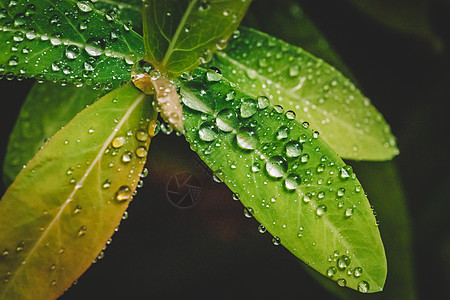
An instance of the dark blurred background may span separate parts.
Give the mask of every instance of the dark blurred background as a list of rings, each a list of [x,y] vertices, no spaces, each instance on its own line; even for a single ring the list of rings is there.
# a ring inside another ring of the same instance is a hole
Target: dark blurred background
[[[242,204],[232,200],[232,194],[225,185],[216,183],[181,136],[160,134],[153,139],[147,165],[150,173],[128,210],[128,218],[122,222],[101,260],[92,266],[61,299],[109,299],[238,298],[275,298],[299,299],[307,295],[320,299],[442,299],[450,279],[450,252],[449,213],[450,187],[448,137],[450,127],[447,123],[450,82],[450,0],[403,0],[397,1],[377,0],[363,1],[351,0],[279,1],[255,0],[244,23],[304,48],[331,63],[351,77],[385,117],[397,138],[401,154],[390,163],[348,163],[353,165],[377,212],[388,258],[389,272],[385,292],[375,295],[362,295],[346,291],[329,282],[316,281],[297,259],[281,246],[273,246],[269,233],[259,234],[257,220],[245,218]],[[2,79],[0,83],[2,94],[0,153],[3,160],[8,138],[21,104],[33,82],[29,80],[19,82]],[[198,179],[201,192],[194,207],[185,209],[176,208],[166,198],[169,181],[179,173],[189,174]],[[307,16],[317,28],[303,20]],[[318,34],[327,41],[317,38]]]

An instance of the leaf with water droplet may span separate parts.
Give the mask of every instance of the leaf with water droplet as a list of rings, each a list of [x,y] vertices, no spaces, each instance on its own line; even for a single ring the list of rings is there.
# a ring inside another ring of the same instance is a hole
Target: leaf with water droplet
[[[3,168],[5,185],[9,186],[20,171],[45,143],[60,129],[64,126],[79,112],[83,110],[86,106],[91,104],[106,92],[101,90],[95,90],[88,86],[80,87],[76,87],[72,84],[63,87],[58,84],[47,82],[42,84],[35,84],[29,93],[22,107],[12,132],[11,132],[9,140]]]
[[[205,81],[203,75],[207,70],[197,68],[193,73],[190,80],[180,80],[182,94],[189,90],[190,106],[183,107],[186,131],[185,135],[193,150],[197,152],[210,168],[219,172],[222,179],[234,193],[239,194],[239,198],[246,207],[251,207],[255,218],[273,235],[279,238],[282,244],[311,267],[325,275],[331,266],[337,267],[338,273],[331,279],[336,281],[345,276],[346,286],[356,290],[360,281],[364,280],[370,283],[370,293],[382,290],[386,276],[386,260],[383,246],[370,205],[354,173],[320,137],[314,131],[282,113],[272,105],[258,110],[252,115],[246,118],[238,117],[234,122],[230,122],[231,130],[216,130],[212,141],[201,139],[201,129],[208,124],[214,124],[221,111],[230,110],[239,116],[242,104],[241,99],[248,99],[249,95],[235,88],[235,85],[225,79],[215,82]],[[336,251],[345,254],[348,258],[346,268],[338,268],[337,261],[328,262],[328,257]],[[364,271],[360,278],[347,278],[345,270],[360,266]],[[243,127],[252,130],[256,134],[237,136]],[[231,92],[236,95],[234,100],[222,101],[223,96]],[[350,218],[345,217],[345,210],[350,207],[355,209]],[[209,107],[201,112],[189,107]],[[279,129],[283,129],[283,139],[277,138]],[[195,99],[203,104],[191,105]],[[341,177],[341,170],[345,170],[346,176]],[[244,143],[238,138],[245,138],[249,141]],[[340,201],[335,200],[339,191]],[[323,165],[320,171],[317,171],[319,165]],[[269,202],[264,199],[275,199]]]
[[[23,170],[19,173],[0,201],[0,244],[3,249],[16,249],[20,243],[20,252],[10,253],[6,256],[0,258],[0,272],[11,272],[7,282],[0,280],[0,299],[42,299],[57,298],[88,268],[114,232],[131,200],[146,159],[132,155],[130,162],[124,163],[120,160],[123,153],[142,147],[148,148],[150,140],[139,141],[132,132],[147,129],[149,121],[156,118],[156,114],[151,108],[149,96],[143,94],[130,83],[111,92],[81,112],[62,129],[56,133],[45,147],[39,151]],[[116,136],[127,136],[125,143],[113,153],[111,144]],[[50,272],[48,270],[53,264],[57,267]],[[93,124],[95,124],[95,131],[90,133]]]
[[[143,20],[144,42],[148,61],[155,65],[159,70],[172,76],[176,76],[192,69],[201,63],[210,60],[213,52],[224,48],[229,37],[238,26],[246,11],[251,1],[246,0],[145,0],[143,6]]]
[[[123,81],[129,80],[132,64],[144,56],[144,48],[141,36],[132,30],[126,30],[123,23],[116,19],[109,21],[105,20],[105,14],[94,8],[88,1],[80,2],[65,0],[52,3],[51,10],[47,2],[33,1],[34,9],[33,14],[23,14],[32,1],[19,0],[15,6],[8,6],[5,2],[0,2],[0,9],[6,9],[7,13],[6,17],[0,19],[0,64],[4,72],[11,72],[14,76],[35,77],[40,81],[44,80],[85,83],[98,83],[118,87]],[[18,24],[13,22],[14,16],[23,15],[23,21]],[[17,44],[17,48],[10,45],[17,39],[21,40]]]
[[[241,27],[238,34],[231,38],[227,49],[216,54],[208,65],[216,67],[220,69],[224,78],[239,84],[239,88],[252,97],[262,94],[268,96],[274,105],[282,105],[285,110],[291,110],[296,112],[296,117],[300,122],[308,121],[314,129],[319,131],[326,142],[335,149],[341,157],[359,160],[387,160],[398,154],[395,138],[392,134],[389,126],[378,111],[373,106],[367,98],[346,78],[338,71],[320,59],[313,56],[300,48],[288,44],[280,40],[255,30]],[[270,57],[270,64],[266,67],[260,67],[259,59]]]

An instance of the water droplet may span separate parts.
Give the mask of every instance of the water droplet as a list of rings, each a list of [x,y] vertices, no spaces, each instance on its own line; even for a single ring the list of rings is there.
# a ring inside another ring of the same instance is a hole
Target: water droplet
[[[121,186],[117,192],[116,195],[116,200],[120,202],[127,201],[127,200],[131,200],[132,196],[132,191],[130,187],[126,186]]]
[[[257,104],[256,100],[252,99],[247,99],[243,101],[240,108],[240,116],[243,118],[248,118],[254,115],[257,111]]]
[[[104,189],[108,189],[111,185],[111,181],[108,179],[107,179],[103,182],[102,187]]]
[[[7,257],[5,256],[9,255],[9,250],[8,249],[4,249],[2,253],[2,256]]]
[[[80,54],[80,50],[77,46],[73,45],[69,45],[66,49],[65,52],[65,56],[70,60],[72,60],[76,59],[79,55]]]
[[[16,247],[16,252],[18,252],[18,253],[23,251],[24,250],[24,246],[25,244],[23,241],[19,243]]]
[[[219,129],[225,132],[229,132],[233,131],[233,126],[238,122],[236,114],[230,109],[224,109],[218,113],[216,120],[216,124]]]
[[[301,183],[301,178],[299,175],[295,174],[289,174],[286,178],[284,183],[287,190],[292,191],[296,189]]]
[[[295,111],[294,113],[292,110],[288,110],[290,111],[287,111],[285,115],[286,115],[287,119],[294,120],[296,117]]]
[[[337,271],[336,267],[332,266],[328,268],[326,272],[326,275],[330,278],[332,278],[337,272]]]
[[[252,150],[255,149],[258,143],[258,139],[254,130],[248,127],[241,127],[236,135],[236,137],[237,143],[240,148],[248,150]]]
[[[248,218],[252,218],[253,216],[253,209],[249,207],[244,207],[244,216]]]
[[[81,237],[85,235],[87,231],[87,227],[85,226],[81,226],[77,233],[77,236],[80,237]]]
[[[276,135],[276,139],[279,140],[283,140],[287,138],[290,132],[288,127],[286,126],[282,126],[278,128]]]
[[[16,56],[11,56],[9,60],[8,61],[8,65],[13,67],[17,66],[19,62],[19,58]]]
[[[299,74],[299,66],[297,65],[291,65],[289,68],[289,75],[292,77],[298,76]]]
[[[98,38],[92,37],[86,41],[85,51],[90,55],[94,57],[100,56],[104,51],[104,41]]]
[[[274,236],[272,239],[272,243],[276,246],[280,245],[281,243],[281,239],[278,237]]]
[[[51,281],[50,285],[53,286],[55,286],[57,282],[58,281],[54,280],[52,281]]]
[[[30,4],[26,7],[25,16],[27,16],[28,17],[32,15],[36,12],[36,6],[34,4]]]
[[[303,146],[297,141],[289,141],[285,146],[286,156],[290,158],[294,158],[299,157],[303,149]]]
[[[199,130],[199,135],[200,139],[207,142],[211,142],[215,140],[218,136],[218,132],[217,128],[215,124],[211,122],[206,122],[202,124],[201,123]]]
[[[322,216],[326,213],[327,209],[327,207],[326,206],[322,204],[323,205],[319,205],[316,210],[316,212],[317,216],[321,217]]]
[[[148,175],[148,169],[146,168],[145,167],[140,175],[141,178],[146,178]]]
[[[205,77],[208,82],[216,82],[221,80],[222,78],[222,76],[217,72],[213,70],[209,70],[205,73]]]
[[[342,278],[341,278],[337,280],[337,284],[341,287],[345,287],[347,284],[346,280]]]
[[[252,165],[251,169],[253,173],[254,172],[255,173],[260,171],[261,169],[260,163],[256,162],[255,161]]]
[[[114,140],[113,140],[111,145],[115,148],[119,148],[124,145],[126,141],[125,137],[121,136],[114,138]]]
[[[302,163],[306,163],[308,162],[310,157],[309,154],[303,154],[300,158],[300,162]]]
[[[266,232],[267,230],[265,226],[261,224],[258,226],[258,232],[262,234]]]
[[[346,218],[350,218],[353,214],[354,213],[354,209],[352,208],[347,208],[345,211],[345,216]]]
[[[76,215],[80,213],[82,209],[83,208],[79,205],[77,205],[73,211],[73,214]]]
[[[148,152],[146,147],[142,146],[141,146],[137,147],[137,148],[135,152],[137,157],[141,158],[145,158],[146,157]]]
[[[337,266],[340,270],[344,270],[345,269],[350,265],[351,261],[350,257],[349,257],[346,255],[341,255],[337,260]]]
[[[81,11],[87,13],[87,12],[91,12],[92,10],[92,8],[89,1],[79,1],[78,0],[77,5],[80,10]]]
[[[355,278],[359,278],[362,274],[363,273],[363,269],[360,267],[356,267],[354,270],[353,274]]]
[[[137,130],[135,136],[137,140],[143,142],[147,141],[148,137],[148,133],[144,130]]]
[[[284,176],[287,171],[288,167],[288,164],[284,158],[280,156],[272,156],[266,164],[266,170],[271,177],[276,178],[280,178]]]
[[[257,105],[258,109],[262,110],[266,108],[270,105],[270,103],[269,99],[265,96],[259,96],[257,99]]]
[[[27,20],[25,15],[21,13],[19,13],[14,16],[14,20],[13,20],[15,28],[16,27],[20,27],[24,25],[25,25],[26,21]]]
[[[362,281],[358,283],[358,287],[357,287],[359,292],[364,293],[368,293],[368,292],[370,288],[369,283],[366,281]]]
[[[132,157],[132,153],[130,151],[126,151],[122,156],[121,161],[126,164],[127,163],[129,163],[131,161]]]
[[[353,171],[351,166],[347,165],[340,169],[340,177],[345,180],[348,179],[353,176]]]

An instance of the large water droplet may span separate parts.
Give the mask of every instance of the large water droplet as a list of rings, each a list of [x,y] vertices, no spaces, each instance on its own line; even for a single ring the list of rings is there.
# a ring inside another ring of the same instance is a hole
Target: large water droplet
[[[92,37],[93,38],[89,38],[86,42],[87,44],[85,47],[86,52],[90,55],[94,57],[101,56],[99,55],[103,54],[104,48],[104,41],[98,38]]]
[[[65,51],[65,55],[68,59],[73,60],[77,58],[79,56],[80,52],[79,48],[77,46],[73,45],[69,45],[66,49]]]
[[[265,96],[261,96],[257,98],[257,105],[258,109],[262,109],[260,110],[267,108],[270,104],[270,103],[269,99]]]
[[[120,202],[127,201],[127,200],[131,200],[132,196],[132,191],[130,187],[126,186],[121,186],[117,192],[116,195],[116,200]]]
[[[359,292],[364,293],[368,293],[368,292],[370,288],[369,283],[366,281],[362,281],[358,283],[358,287],[357,287]]]
[[[140,158],[144,158],[146,157],[148,152],[146,147],[142,146],[138,146],[140,147],[137,147],[135,152],[136,156]]]
[[[91,5],[89,1],[79,1],[78,0],[77,5],[80,10],[81,11],[87,13],[87,12],[91,12],[92,10],[92,9]]]
[[[257,145],[258,141],[256,134],[256,132],[252,129],[248,127],[241,127],[238,132],[236,136],[236,138],[238,146],[242,148],[242,149],[251,150],[255,149]]]
[[[360,267],[356,267],[354,270],[353,274],[355,278],[359,278],[362,274],[363,273],[363,269]]]
[[[303,147],[301,143],[297,141],[289,141],[285,146],[286,156],[290,158],[294,158],[299,157],[303,149]]]
[[[301,183],[301,177],[297,174],[290,174],[286,177],[285,182],[285,188],[290,191],[292,191],[296,189]]]
[[[340,270],[344,270],[345,269],[350,265],[351,261],[350,257],[349,257],[346,255],[341,255],[337,260],[337,266]]]
[[[272,156],[266,164],[266,170],[271,177],[276,178],[280,178],[284,176],[287,171],[288,167],[288,164],[284,158],[280,156]]]
[[[256,100],[252,99],[245,99],[241,104],[240,110],[240,114],[242,118],[248,118],[254,115],[257,111],[257,104]]]
[[[218,136],[218,132],[217,128],[215,124],[211,122],[206,122],[202,124],[201,123],[199,130],[199,135],[200,139],[207,142],[211,142],[215,140]]]
[[[114,138],[114,140],[113,140],[111,145],[115,148],[119,148],[124,145],[126,141],[125,137],[121,136]]]
[[[317,216],[321,217],[321,216],[325,215],[326,211],[327,213],[327,209],[326,205],[322,205],[324,204],[320,205],[319,205],[316,210],[316,212]]]
[[[216,120],[216,124],[219,129],[225,132],[231,132],[233,129],[233,125],[234,127],[237,122],[237,117],[235,113],[230,109],[224,109],[218,113]]]
[[[328,268],[326,272],[326,275],[331,278],[332,277],[337,273],[337,271],[336,267],[332,266]]]

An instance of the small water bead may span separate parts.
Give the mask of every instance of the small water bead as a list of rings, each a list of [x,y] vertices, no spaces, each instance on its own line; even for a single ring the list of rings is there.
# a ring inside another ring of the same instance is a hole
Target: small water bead
[[[248,207],[244,207],[244,216],[248,218],[252,218],[253,216],[253,212],[254,212],[252,208]]]
[[[254,172],[255,173],[260,171],[261,170],[261,166],[260,163],[256,162],[255,161],[252,165],[251,169],[253,173]]]
[[[49,20],[50,25],[57,27],[61,25],[61,21],[58,15],[53,15]]]
[[[262,110],[267,108],[270,104],[270,100],[265,96],[259,96],[257,99],[257,105],[258,109]]]
[[[310,202],[313,196],[311,193],[306,193],[303,197],[303,202],[306,204]]]
[[[82,209],[83,208],[79,205],[77,205],[73,211],[73,214],[76,215],[80,213]]]
[[[170,135],[173,131],[173,130],[172,126],[168,123],[163,123],[158,127],[161,132],[167,135]]]
[[[359,278],[361,275],[362,277],[363,269],[360,267],[356,267],[354,270],[353,274],[355,278]]]
[[[294,77],[299,75],[299,73],[300,69],[298,65],[291,65],[289,68],[289,76]]]
[[[285,183],[285,188],[290,191],[294,191],[301,183],[301,178],[298,174],[294,174],[292,173],[287,176],[284,183]]]
[[[276,246],[280,245],[281,243],[281,239],[278,237],[274,236],[272,239],[272,243]]]
[[[347,284],[346,280],[342,278],[341,278],[337,280],[337,284],[341,287],[345,287]]]
[[[148,137],[149,137],[148,133],[144,130],[137,130],[135,134],[136,139],[141,142],[143,142],[147,141]]]
[[[15,27],[20,27],[26,24],[27,19],[25,15],[21,13],[19,13],[15,15],[13,21]]]
[[[344,215],[346,218],[350,218],[353,214],[354,213],[354,209],[352,208],[347,208],[345,211]]]
[[[124,153],[121,158],[121,161],[126,164],[130,162],[132,158],[132,152],[128,151],[124,152]]]
[[[119,148],[125,144],[126,140],[126,138],[122,136],[120,136],[115,138],[114,138],[111,144],[113,148]]]
[[[328,268],[326,272],[326,275],[330,278],[332,278],[337,272],[337,271],[336,267],[332,266]]]
[[[147,177],[149,172],[147,168],[145,166],[144,169],[143,169],[141,174],[140,175],[141,178],[145,178]]]
[[[255,131],[249,127],[241,127],[237,133],[236,136],[236,140],[239,147],[246,150],[251,150],[255,149],[258,143],[258,139]]]
[[[75,45],[70,45],[66,48],[65,52],[65,56],[70,60],[73,60],[77,58],[78,57],[80,53],[80,49]]]
[[[303,147],[300,142],[296,141],[291,141],[287,143],[286,142],[285,148],[286,156],[289,158],[294,158],[299,157],[303,149]]]
[[[237,193],[233,193],[232,198],[234,201],[240,201],[239,194]]]
[[[87,231],[87,227],[85,226],[81,226],[77,233],[77,236],[80,237],[81,237],[85,235]]]
[[[122,202],[133,199],[132,198],[132,191],[130,187],[124,185],[119,188],[116,194],[116,200],[120,202]]]
[[[303,154],[300,158],[300,162],[305,164],[306,163],[308,162],[310,157],[309,154]]]
[[[108,189],[111,185],[111,181],[108,179],[107,179],[103,182],[102,187],[104,189]]]
[[[261,224],[258,226],[258,231],[259,233],[264,234],[267,230],[265,226]]]
[[[299,230],[297,236],[298,237],[300,238],[303,237],[304,229],[303,227],[299,227]]]
[[[280,178],[284,176],[287,171],[288,167],[288,163],[287,162],[283,157],[279,156],[272,156],[266,164],[266,170],[271,177],[276,178]]]
[[[359,292],[364,293],[368,293],[370,288],[370,286],[368,282],[366,281],[363,281],[359,282],[357,287]]]
[[[287,119],[294,120],[296,117],[295,111],[294,113],[292,110],[290,110],[285,113],[287,114],[285,114]]]
[[[275,105],[274,107],[274,111],[277,113],[282,114],[284,111],[283,107],[279,105]]]
[[[218,72],[214,70],[208,70],[205,74],[205,79],[209,82],[217,82],[221,80],[222,78],[220,71]]]
[[[199,135],[200,139],[207,142],[211,142],[215,140],[218,136],[218,132],[217,128],[215,124],[211,122],[206,122],[202,124],[201,123],[199,130]]]
[[[325,165],[322,163],[318,165],[316,169],[317,173],[322,173],[325,169]]]
[[[2,253],[2,256],[5,257],[9,255],[9,250],[8,249],[4,249]]]
[[[86,20],[82,20],[79,24],[79,30],[82,31],[86,30],[88,27],[88,21]]]
[[[257,104],[256,100],[252,99],[248,98],[250,99],[246,99],[241,103],[240,110],[240,116],[243,118],[248,118],[254,115],[257,111]]]
[[[140,146],[136,148],[135,153],[138,158],[144,158],[146,157],[148,152],[146,147],[142,146]]]
[[[327,211],[327,206],[322,204],[323,205],[319,205],[316,210],[316,215],[320,217],[324,215],[325,215],[325,214]]]
[[[346,255],[341,255],[337,260],[337,266],[340,270],[344,270],[350,265],[351,261],[350,257]]]
[[[353,173],[352,167],[348,165],[340,169],[340,178],[345,180],[350,178],[354,176]]]
[[[23,241],[19,243],[16,247],[16,252],[18,253],[23,251],[24,250],[25,242],[23,242]]]
[[[336,196],[340,198],[344,196],[345,194],[345,190],[346,192],[345,188],[339,188],[336,193]]]
[[[17,66],[19,62],[19,58],[16,56],[11,56],[9,60],[8,61],[8,65],[12,67],[13,67]]]

